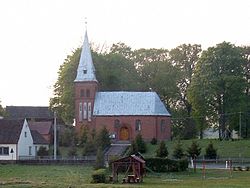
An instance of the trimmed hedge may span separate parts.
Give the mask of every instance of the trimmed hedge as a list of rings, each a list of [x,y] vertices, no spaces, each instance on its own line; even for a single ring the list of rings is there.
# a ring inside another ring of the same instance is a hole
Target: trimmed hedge
[[[106,181],[106,169],[97,169],[99,170],[95,170],[92,174],[92,183],[105,183]]]
[[[156,172],[174,172],[183,171],[187,170],[188,166],[188,161],[186,160],[173,160],[165,158],[159,158],[155,157],[157,158],[146,158],[146,166],[150,169]]]

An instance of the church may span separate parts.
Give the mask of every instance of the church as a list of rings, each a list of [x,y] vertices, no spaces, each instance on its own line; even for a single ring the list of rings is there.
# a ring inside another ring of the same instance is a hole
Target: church
[[[137,134],[141,134],[145,141],[151,141],[154,137],[158,140],[169,140],[171,137],[171,129],[170,114],[156,92],[113,91],[99,91],[99,86],[98,81],[96,78],[95,71],[88,39],[87,30],[85,34],[79,64],[77,70],[77,75],[74,81],[75,103],[75,118],[76,128],[79,132],[82,126],[87,126],[91,129],[96,129],[96,132],[105,126],[108,130],[111,138],[115,141],[131,141],[135,138]]]

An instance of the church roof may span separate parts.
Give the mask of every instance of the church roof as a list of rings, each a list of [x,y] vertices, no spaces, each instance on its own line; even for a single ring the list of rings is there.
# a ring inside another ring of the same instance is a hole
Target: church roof
[[[87,30],[85,33],[84,42],[83,42],[81,54],[79,64],[78,63],[77,75],[74,81],[74,82],[91,81],[97,81],[95,74],[95,68],[93,64],[90,47],[89,44],[87,33]]]
[[[134,115],[149,115],[166,116],[170,116],[170,114],[167,110],[157,94],[154,92],[129,92],[119,91],[117,92],[97,92],[96,95],[93,113],[94,116],[111,116]]]

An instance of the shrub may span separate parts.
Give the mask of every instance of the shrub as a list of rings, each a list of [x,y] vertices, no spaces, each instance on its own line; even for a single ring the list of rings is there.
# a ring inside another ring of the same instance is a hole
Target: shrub
[[[168,150],[166,146],[164,141],[161,141],[159,146],[158,147],[156,151],[156,157],[160,157],[163,158],[168,156]]]
[[[152,138],[151,142],[149,142],[153,145],[156,145],[157,143],[157,139],[156,138]]]
[[[188,147],[187,151],[188,155],[194,159],[195,158],[199,156],[201,152],[201,148],[199,146],[197,142],[193,141],[190,147]]]
[[[49,154],[49,152],[47,148],[43,146],[39,147],[39,150],[37,151],[37,155],[41,157],[48,156]]]
[[[185,156],[184,152],[182,148],[182,146],[179,140],[175,146],[174,145],[173,153],[173,157],[177,159],[180,159],[184,157]]]
[[[186,160],[173,160],[165,158],[159,158],[155,157],[157,158],[149,158],[145,159],[146,161],[146,166],[150,169],[156,172],[170,172],[185,171],[188,167],[188,161]]]
[[[99,170],[95,170],[92,174],[92,183],[105,183],[106,181],[106,170],[104,169],[97,169]]]
[[[205,158],[210,159],[216,159],[217,155],[217,149],[215,149],[212,142],[210,142],[207,147],[206,149]]]

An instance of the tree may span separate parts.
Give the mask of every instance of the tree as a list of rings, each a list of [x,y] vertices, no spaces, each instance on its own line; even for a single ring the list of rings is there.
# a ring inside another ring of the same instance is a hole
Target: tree
[[[169,53],[170,61],[177,71],[176,76],[177,76],[176,80],[177,94],[176,101],[172,105],[173,111],[172,115],[174,120],[173,122],[174,130],[176,130],[174,134],[178,134],[180,136],[185,139],[195,138],[196,134],[195,121],[191,117],[192,110],[192,106],[187,97],[187,92],[190,85],[192,81],[193,74],[201,52],[201,46],[196,44],[193,45],[189,44],[183,44],[173,49]]]
[[[138,152],[138,147],[135,141],[136,140],[132,140],[131,145],[130,145],[128,154],[130,155],[134,154]]]
[[[219,44],[215,47],[211,47],[207,50],[203,52],[199,61],[197,65],[189,91],[189,99],[192,105],[195,112],[200,115],[205,119],[209,119],[208,124],[213,125],[218,123],[219,135],[220,139],[227,138],[229,137],[230,130],[232,130],[234,125],[235,119],[239,117],[237,113],[244,105],[243,100],[243,94],[246,87],[246,82],[243,78],[243,66],[244,60],[242,52],[242,48],[236,47],[236,46],[226,42],[224,42]]]
[[[156,151],[156,157],[164,158],[168,156],[168,150],[164,141],[161,141],[159,145],[158,146],[157,150]]]
[[[216,159],[217,155],[217,151],[214,147],[212,142],[210,142],[207,147],[205,151],[205,158],[210,159]]]
[[[187,152],[190,158],[191,156],[192,158],[193,159],[197,158],[200,154],[201,152],[201,148],[200,148],[198,143],[194,141],[193,140],[191,146],[187,148]]]
[[[173,151],[173,157],[177,159],[181,159],[182,158],[185,156],[184,152],[182,148],[182,146],[179,140],[178,141],[175,145]]]
[[[97,169],[95,170],[100,169],[104,167],[104,155],[102,147],[98,147],[96,158],[95,169]]]
[[[97,146],[102,148],[104,149],[110,146],[111,142],[110,140],[109,133],[105,126],[98,132],[96,139],[96,144]]]
[[[141,153],[145,153],[146,151],[147,150],[145,141],[143,139],[141,134],[137,134],[135,140],[135,142],[137,146],[139,152]]]

